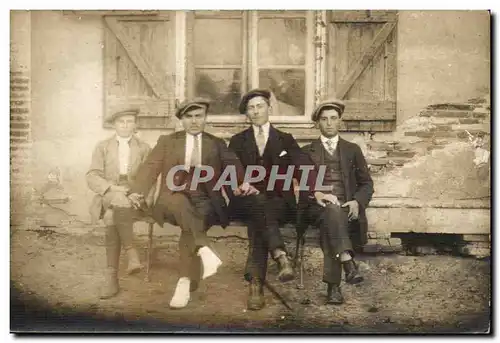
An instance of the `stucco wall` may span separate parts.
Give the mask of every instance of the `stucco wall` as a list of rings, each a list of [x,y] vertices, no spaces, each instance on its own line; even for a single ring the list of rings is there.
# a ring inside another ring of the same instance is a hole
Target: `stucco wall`
[[[93,147],[97,141],[111,135],[111,132],[102,128],[103,98],[103,21],[98,17],[78,17],[71,15],[66,16],[57,11],[35,11],[31,13],[32,101],[32,113],[33,161],[34,165],[33,182],[35,186],[43,183],[48,171],[55,167],[60,167],[64,184],[72,199],[67,209],[84,220],[89,220],[87,208],[92,196],[86,185],[84,176],[89,164]],[[398,30],[398,123],[415,114],[428,104],[451,101],[461,101],[485,93],[489,84],[489,18],[487,12],[401,12]],[[160,131],[141,131],[140,135],[151,145],[155,143]]]
[[[449,102],[459,102],[488,93],[490,82],[490,28],[489,13],[485,11],[400,11],[398,21],[398,85],[397,89],[398,103],[398,123],[402,122],[415,114],[424,107],[430,104]]]

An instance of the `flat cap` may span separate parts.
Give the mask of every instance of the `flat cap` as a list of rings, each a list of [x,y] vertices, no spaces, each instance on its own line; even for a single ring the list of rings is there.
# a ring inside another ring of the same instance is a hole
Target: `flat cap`
[[[241,101],[240,100],[239,110],[241,114],[245,114],[246,112],[247,104],[249,100],[257,96],[260,96],[270,100],[271,96],[271,92],[269,90],[263,89],[253,89],[243,95]]]
[[[131,115],[136,116],[140,113],[140,111],[138,107],[130,106],[122,106],[118,107],[114,107],[116,108],[110,112],[112,113],[107,117],[105,121],[108,123],[112,123],[117,119],[120,117],[127,115]]]
[[[187,99],[185,100],[180,104],[178,106],[175,114],[177,118],[181,119],[184,114],[189,110],[195,108],[203,108],[207,110],[207,112],[210,104],[210,101],[204,98],[195,98],[193,99]]]
[[[311,116],[312,120],[316,122],[319,118],[319,116],[323,110],[328,109],[335,109],[339,113],[339,117],[341,117],[343,113],[345,108],[345,104],[340,100],[336,99],[330,99],[322,102],[316,107]]]

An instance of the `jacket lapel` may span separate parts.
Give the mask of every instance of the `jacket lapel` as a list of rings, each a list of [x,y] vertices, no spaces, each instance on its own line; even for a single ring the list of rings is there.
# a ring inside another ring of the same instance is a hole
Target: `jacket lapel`
[[[183,165],[185,164],[186,144],[186,132],[184,131],[180,131],[176,133],[174,144],[175,148],[174,153],[176,154],[175,161],[175,165]]]
[[[348,184],[349,174],[349,158],[345,140],[339,137],[337,148],[339,152],[341,168],[344,179],[345,184]]]
[[[141,163],[142,162],[140,158],[140,150],[139,143],[136,137],[132,135],[132,137],[129,144],[130,144],[129,162],[128,164],[129,168],[128,173],[132,172],[130,171],[135,171]]]
[[[119,172],[119,167],[118,146],[118,142],[114,136],[109,139],[107,147],[106,156],[107,166],[111,166],[106,172],[106,178],[114,180],[118,178]]]
[[[247,164],[249,164],[253,163],[257,160],[258,150],[255,138],[254,133],[253,127],[251,126],[246,130],[245,134],[245,138],[243,143],[244,147],[243,149],[248,157]]]
[[[205,133],[202,133],[202,152],[201,159],[202,165],[213,165],[213,163],[211,163],[213,157],[216,151],[213,140]]]
[[[324,151],[321,140],[319,138],[317,139],[312,141],[310,148],[310,155],[317,166],[324,164]]]

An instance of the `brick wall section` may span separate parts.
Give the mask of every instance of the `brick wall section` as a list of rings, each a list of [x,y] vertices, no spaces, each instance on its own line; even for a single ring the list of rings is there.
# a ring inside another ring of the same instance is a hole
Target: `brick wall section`
[[[32,185],[31,180],[31,133],[30,110],[30,81],[28,72],[13,71],[10,76],[10,163],[11,185],[11,212],[13,224],[18,224],[26,212],[30,198]]]
[[[373,175],[382,175],[387,171],[401,166],[417,157],[422,156],[436,149],[442,149],[445,145],[455,141],[469,141],[467,131],[474,136],[485,137],[489,143],[490,129],[490,107],[488,101],[482,101],[478,103],[446,104],[431,105],[421,111],[417,117],[412,118],[398,127],[397,131],[392,134],[372,134],[371,139],[366,142],[367,148],[366,152],[368,164]]]

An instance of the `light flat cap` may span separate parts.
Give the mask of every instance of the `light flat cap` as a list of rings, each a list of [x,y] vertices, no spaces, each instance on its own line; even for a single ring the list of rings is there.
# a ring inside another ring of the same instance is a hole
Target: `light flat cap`
[[[210,101],[204,98],[196,98],[192,99],[187,99],[180,104],[179,105],[177,109],[175,114],[177,118],[181,119],[184,114],[189,110],[195,108],[202,108],[208,110],[210,103]]]
[[[316,107],[312,114],[311,119],[316,122],[319,118],[319,116],[323,110],[330,109],[335,109],[339,114],[339,118],[341,117],[343,113],[345,108],[345,103],[338,99],[330,99],[322,102]]]

